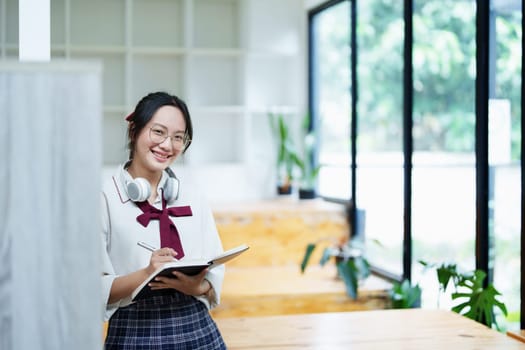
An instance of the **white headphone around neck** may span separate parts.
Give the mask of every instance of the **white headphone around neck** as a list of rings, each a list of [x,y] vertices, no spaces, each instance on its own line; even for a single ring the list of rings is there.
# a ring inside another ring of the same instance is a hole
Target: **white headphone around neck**
[[[127,194],[130,199],[135,202],[142,202],[148,199],[151,194],[151,189],[149,181],[140,177],[133,179],[129,175],[125,170],[129,164],[129,162],[122,167],[121,172],[124,176],[124,182]],[[168,166],[165,170],[169,176],[165,182],[161,189],[163,197],[168,203],[179,198],[180,182],[172,170]]]

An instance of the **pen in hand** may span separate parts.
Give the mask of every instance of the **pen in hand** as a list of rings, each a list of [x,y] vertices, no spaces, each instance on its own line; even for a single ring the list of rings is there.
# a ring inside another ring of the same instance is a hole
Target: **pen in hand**
[[[157,249],[146,243],[142,241],[138,241],[137,244],[142,247],[152,252],[153,252]]]
[[[158,249],[150,245],[145,242],[141,241],[138,241],[137,244],[138,245],[150,251],[150,252],[154,252],[154,251],[158,250]],[[176,259],[175,257],[170,254],[162,254],[167,256],[169,256],[168,255],[174,259]],[[176,252],[175,253],[176,255]]]

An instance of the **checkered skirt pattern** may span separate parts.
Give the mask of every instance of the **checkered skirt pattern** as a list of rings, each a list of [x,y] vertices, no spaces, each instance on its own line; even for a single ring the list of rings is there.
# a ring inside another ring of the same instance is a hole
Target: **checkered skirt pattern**
[[[168,295],[155,296],[118,309],[109,321],[107,337],[105,343],[105,350],[183,350],[213,350],[226,349],[223,339],[206,306],[201,302],[190,296],[177,292]]]

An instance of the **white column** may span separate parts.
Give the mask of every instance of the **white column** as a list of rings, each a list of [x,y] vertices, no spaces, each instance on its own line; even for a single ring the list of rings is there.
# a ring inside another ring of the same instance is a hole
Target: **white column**
[[[101,64],[92,63],[71,62],[35,63],[0,62],[0,187],[0,350],[47,349],[51,350],[64,349],[93,350],[102,348],[102,306],[100,294],[100,268],[99,217],[101,154]]]
[[[50,0],[19,0],[19,61],[50,61]]]

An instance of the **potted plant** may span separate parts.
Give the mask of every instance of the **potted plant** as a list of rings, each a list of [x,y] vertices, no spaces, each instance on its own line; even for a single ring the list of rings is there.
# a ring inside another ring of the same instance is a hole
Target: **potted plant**
[[[369,276],[371,272],[369,263],[363,253],[364,251],[360,240],[348,240],[344,239],[339,242],[324,248],[319,264],[323,267],[327,262],[333,258],[337,267],[338,275],[344,282],[347,295],[353,299],[357,299],[358,295],[359,282]],[[316,247],[320,245],[323,240],[321,240],[307,245],[301,265],[301,272],[304,273],[312,254]]]
[[[399,282],[394,282],[391,289],[388,291],[390,299],[392,308],[396,309],[417,308],[421,307],[421,297],[422,291],[419,284],[412,285],[408,279],[404,279],[403,281]]]
[[[277,115],[270,113],[270,124],[274,137],[275,135],[277,146],[277,190],[278,194],[290,194],[292,191],[292,185],[294,177],[294,170],[297,164],[298,158],[296,154],[290,129],[283,115],[278,113]]]
[[[492,284],[488,284],[485,288],[484,283],[487,274],[484,271],[478,270],[463,272],[459,271],[456,264],[450,263],[443,263],[439,265],[419,261],[426,268],[435,268],[441,293],[445,292],[450,282],[454,287],[454,291],[451,295],[452,300],[458,300],[460,303],[452,307],[452,311],[456,312],[490,327],[494,326],[499,329],[494,313],[497,307],[506,317],[507,311],[505,304],[497,299],[500,294]]]
[[[295,160],[300,172],[299,195],[299,199],[311,199],[316,197],[316,180],[319,174],[320,166],[315,166],[315,149],[316,137],[315,133],[311,128],[311,121],[308,114],[305,117],[303,125],[303,137],[302,158],[298,157]]]

